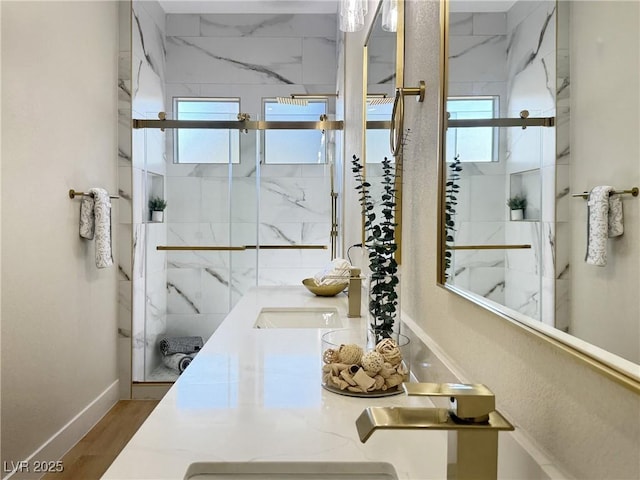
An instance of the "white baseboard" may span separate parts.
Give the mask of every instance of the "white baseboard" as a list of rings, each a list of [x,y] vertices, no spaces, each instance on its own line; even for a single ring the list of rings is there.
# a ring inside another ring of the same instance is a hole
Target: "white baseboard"
[[[88,433],[91,429],[115,404],[119,399],[119,380],[116,380],[81,411],[32,454],[23,461],[9,467],[14,469],[5,479],[17,480],[38,479],[48,472],[35,472],[33,467],[41,465],[46,462],[50,463],[59,460]]]

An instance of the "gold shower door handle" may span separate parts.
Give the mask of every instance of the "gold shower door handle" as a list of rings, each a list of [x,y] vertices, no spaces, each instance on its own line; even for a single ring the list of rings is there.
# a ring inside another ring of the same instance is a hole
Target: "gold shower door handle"
[[[327,245],[246,245],[242,246],[156,246],[156,250],[161,251],[241,251],[253,249],[257,250],[260,249],[270,250],[281,249],[327,249]]]
[[[470,245],[448,246],[445,247],[446,250],[488,250],[511,249],[530,249],[533,247],[529,244],[515,244],[511,245]]]

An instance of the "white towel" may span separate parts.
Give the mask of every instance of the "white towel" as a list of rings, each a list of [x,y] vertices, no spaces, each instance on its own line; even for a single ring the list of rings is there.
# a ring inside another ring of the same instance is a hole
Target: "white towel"
[[[196,354],[190,354],[176,353],[167,356],[163,356],[162,359],[163,362],[167,367],[182,373],[191,362]]]
[[[607,262],[607,238],[622,235],[624,230],[623,223],[622,202],[618,194],[613,194],[614,190],[613,186],[598,186],[593,188],[589,195],[588,202],[588,225],[587,250],[585,258],[586,263],[597,266],[605,266]]]
[[[314,278],[316,285],[331,285],[348,282],[350,274],[351,265],[346,259],[336,258],[326,267],[322,271],[317,273]]]
[[[84,196],[81,202],[80,211],[80,237],[91,240],[95,237],[95,251],[96,267],[101,268],[110,267],[113,263],[111,243],[111,207],[110,196],[106,190],[99,188],[91,188],[89,191],[90,195]]]

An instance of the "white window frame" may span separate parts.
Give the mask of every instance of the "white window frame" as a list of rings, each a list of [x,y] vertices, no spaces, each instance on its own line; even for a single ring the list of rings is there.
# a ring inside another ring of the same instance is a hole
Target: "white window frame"
[[[447,100],[447,110],[449,113],[449,102],[462,101],[472,102],[475,101],[481,101],[485,102],[489,100],[492,102],[492,116],[489,118],[499,118],[499,96],[495,95],[475,95],[469,96],[462,95],[458,96],[450,96]],[[490,128],[492,137],[491,142],[491,159],[466,159],[461,156],[460,161],[463,162],[475,162],[482,163],[495,162],[499,161],[499,143],[500,129],[497,127],[466,127],[458,129],[462,131],[471,128]],[[447,161],[451,162],[456,155],[457,149],[453,151],[449,148],[447,148]],[[447,139],[447,147],[449,146],[449,142]],[[451,128],[448,130],[452,131],[455,130]],[[488,118],[486,117],[477,117],[480,118]],[[455,118],[449,118],[452,120]]]

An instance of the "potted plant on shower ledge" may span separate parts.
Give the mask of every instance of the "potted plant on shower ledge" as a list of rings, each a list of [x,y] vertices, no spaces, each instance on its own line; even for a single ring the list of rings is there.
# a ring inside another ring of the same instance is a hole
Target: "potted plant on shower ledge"
[[[151,216],[151,222],[164,222],[164,211],[167,205],[167,201],[160,197],[154,196],[156,197],[151,197],[148,204]]]
[[[510,209],[510,220],[514,221],[524,220],[524,214],[527,204],[527,200],[525,196],[519,195],[515,195],[507,200],[507,205]]]
[[[380,220],[374,210],[374,203],[369,191],[371,184],[366,181],[363,174],[363,165],[354,154],[351,167],[357,183],[357,189],[364,219],[365,241],[363,246],[368,252],[370,274],[368,282],[368,297],[366,302],[368,311],[368,329],[369,343],[376,344],[386,338],[391,338],[397,342],[400,331],[400,286],[397,262],[394,255],[397,249],[395,230],[397,225],[395,220],[396,208],[396,190],[395,185],[396,175],[391,161],[386,156],[382,162],[382,187]]]

